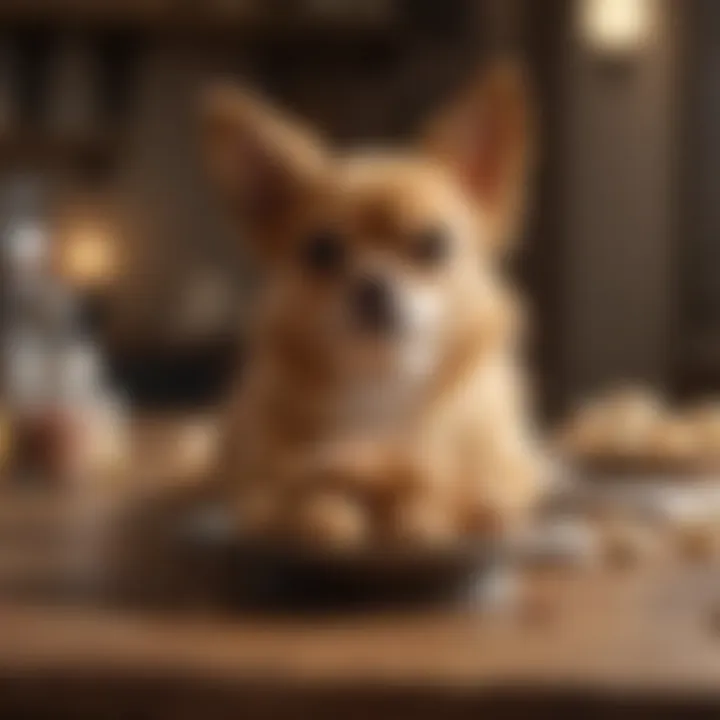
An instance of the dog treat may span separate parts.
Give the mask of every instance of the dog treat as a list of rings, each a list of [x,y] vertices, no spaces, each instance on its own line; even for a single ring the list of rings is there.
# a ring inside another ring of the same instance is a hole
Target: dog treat
[[[688,414],[688,422],[692,424],[696,435],[696,441],[700,450],[705,454],[714,458],[720,458],[720,403],[715,402],[704,404],[692,410]]]
[[[653,432],[658,423],[662,421],[662,413],[660,403],[654,396],[638,391],[636,392],[625,392],[611,401],[607,418],[607,428],[610,444],[617,448],[618,453],[634,456],[641,452],[644,445]]]
[[[680,411],[668,407],[656,396],[641,390],[626,390],[586,404],[579,409],[558,435],[558,446],[561,452],[575,461],[592,469],[600,468],[643,474],[659,472],[694,475],[711,470],[720,464],[720,403],[708,402]]]
[[[603,554],[607,562],[613,566],[622,567],[634,566],[650,559],[658,554],[659,546],[659,539],[656,532],[649,528],[637,523],[627,522],[610,522],[601,528],[600,532]]]
[[[640,390],[624,390],[606,398],[592,402],[579,410],[561,435],[561,446],[567,451],[575,455],[599,456],[608,454],[631,457],[642,453],[655,426],[663,415],[663,406],[660,400],[651,394]]]
[[[647,451],[650,456],[654,456],[672,461],[688,461],[697,456],[698,447],[697,436],[694,427],[684,419],[680,417],[666,418],[656,424],[648,439]]]

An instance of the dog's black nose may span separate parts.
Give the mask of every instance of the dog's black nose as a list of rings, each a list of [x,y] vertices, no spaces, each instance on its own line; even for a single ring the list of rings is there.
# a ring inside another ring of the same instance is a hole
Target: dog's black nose
[[[378,332],[389,332],[395,329],[397,322],[397,317],[392,288],[389,282],[379,277],[367,276],[358,280],[354,286],[352,300],[353,311],[357,321],[362,329]]]

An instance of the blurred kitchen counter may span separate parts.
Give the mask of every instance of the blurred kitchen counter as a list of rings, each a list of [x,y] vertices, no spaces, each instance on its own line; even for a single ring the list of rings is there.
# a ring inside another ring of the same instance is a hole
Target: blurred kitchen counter
[[[667,717],[720,709],[720,634],[717,609],[720,575],[704,567],[669,566],[641,572],[536,578],[532,583],[548,605],[510,617],[490,617],[464,609],[396,615],[308,618],[120,612],[4,605],[0,609],[0,714],[40,713],[52,717],[273,717],[473,717],[479,711],[520,716],[525,711],[612,712],[613,717]]]
[[[635,567],[535,570],[525,578],[516,608],[497,612],[480,611],[469,604],[449,608],[398,613],[299,616],[259,614],[223,609],[79,605],[0,600],[0,716],[119,718],[373,718],[478,717],[525,717],[530,713],[590,713],[615,717],[689,717],[694,713],[720,716],[720,564],[667,557]],[[174,457],[178,434],[198,423],[156,418],[138,423],[136,429],[145,439],[148,457]]]

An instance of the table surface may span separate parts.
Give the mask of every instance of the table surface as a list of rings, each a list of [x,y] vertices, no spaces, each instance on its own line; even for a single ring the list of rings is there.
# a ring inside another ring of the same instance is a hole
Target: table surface
[[[35,712],[57,718],[60,710],[76,716],[102,717],[120,710],[164,717],[237,717],[309,717],[403,717],[469,716],[484,708],[497,716],[525,716],[528,710],[607,709],[615,717],[646,712],[651,717],[720,709],[720,566],[715,562],[693,562],[669,555],[636,567],[529,570],[522,578],[521,600],[513,610],[498,612],[480,611],[470,605],[411,611],[313,616],[255,614],[229,610],[100,607],[0,601],[0,713]]]

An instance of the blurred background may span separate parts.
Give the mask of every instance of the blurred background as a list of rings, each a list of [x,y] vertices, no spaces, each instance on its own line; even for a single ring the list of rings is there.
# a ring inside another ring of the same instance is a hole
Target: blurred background
[[[720,65],[720,2],[716,0],[0,0],[0,636],[0,706],[42,707],[53,719],[74,689],[88,717],[125,717],[112,703],[137,703],[127,717],[150,717],[145,696],[99,680],[114,673],[145,681],[159,668],[168,675],[153,702],[165,709],[165,693],[193,689],[185,678],[221,679],[238,694],[241,716],[252,705],[244,694],[262,674],[290,680],[267,694],[266,718],[282,707],[308,717],[332,717],[286,701],[290,687],[301,696],[306,678],[335,681],[357,677],[401,680],[408,689],[461,688],[503,676],[544,680],[554,670],[567,689],[579,678],[601,678],[601,694],[652,677],[664,691],[668,677],[682,690],[706,684],[718,708],[717,642],[720,613],[717,569],[668,561],[661,571],[589,576],[554,585],[551,603],[528,608],[531,624],[562,615],[559,632],[533,634],[520,622],[509,635],[486,633],[479,643],[475,619],[390,624],[326,630],[238,621],[204,628],[167,614],[157,625],[113,617],[33,615],[25,600],[91,588],[177,600],[184,583],[203,596],[237,578],[216,555],[177,555],[178,527],[206,502],[200,477],[214,451],[214,415],[247,351],[243,332],[256,276],[201,170],[196,110],[200,89],[216,78],[240,78],[344,145],[410,142],[418,125],[486,62],[507,54],[521,56],[529,70],[539,121],[539,155],[525,235],[510,269],[527,295],[533,318],[529,350],[542,416],[551,424],[582,400],[620,382],[652,387],[679,403],[720,395]],[[716,483],[689,503],[709,516],[713,533],[690,534],[690,553],[720,558],[720,498]],[[633,431],[657,421],[655,403],[640,398],[605,419],[624,453]],[[658,444],[685,463],[687,432],[671,423]],[[714,477],[720,465],[720,403],[708,423]],[[593,548],[583,527],[562,528],[558,547]],[[621,535],[619,561],[623,568],[636,560],[635,535]],[[195,713],[178,700],[166,717],[208,717],[204,694]],[[660,692],[648,717],[672,717]],[[419,717],[426,701],[420,692],[407,716]],[[680,505],[661,488],[662,508]],[[92,702],[106,702],[110,714],[94,714]],[[9,610],[4,600],[18,596],[23,602]],[[673,465],[681,481],[690,464]],[[27,494],[27,486],[62,491]],[[388,717],[403,717],[391,701]],[[440,710],[453,708],[441,692]]]
[[[5,299],[12,298],[18,277],[51,255],[52,276],[86,336],[99,348],[113,384],[123,389],[132,405],[157,408],[205,406],[221,397],[236,357],[243,352],[242,319],[254,275],[238,250],[238,242],[209,193],[198,162],[194,111],[199,86],[217,76],[239,76],[324,130],[339,143],[407,140],[419,122],[487,57],[510,52],[522,55],[530,69],[541,121],[541,156],[534,182],[534,204],[516,269],[535,310],[533,361],[544,411],[554,417],[576,398],[619,380],[642,381],[685,395],[713,390],[720,380],[720,281],[716,237],[720,220],[714,195],[720,181],[720,127],[717,122],[720,6],[709,0],[240,0],[4,0],[0,5],[0,241]],[[3,337],[12,337],[20,312],[12,301],[4,303]]]

